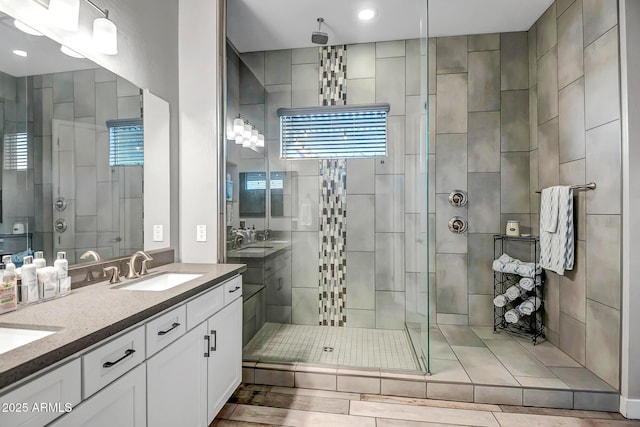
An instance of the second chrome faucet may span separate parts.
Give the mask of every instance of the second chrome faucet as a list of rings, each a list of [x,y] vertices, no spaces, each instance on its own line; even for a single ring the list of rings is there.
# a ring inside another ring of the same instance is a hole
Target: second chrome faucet
[[[151,261],[154,259],[144,251],[137,251],[131,256],[130,260],[127,265],[128,265],[128,273],[126,277],[130,279],[148,274],[147,267],[147,262]],[[138,272],[135,267],[135,263],[139,257],[142,257],[140,271]]]

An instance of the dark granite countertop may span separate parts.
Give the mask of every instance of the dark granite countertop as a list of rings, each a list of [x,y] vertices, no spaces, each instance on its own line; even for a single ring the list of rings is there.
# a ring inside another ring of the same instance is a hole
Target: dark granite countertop
[[[56,331],[55,333],[7,352],[0,355],[0,390],[28,376],[89,347],[161,312],[246,270],[246,266],[242,264],[190,264],[174,263],[161,266],[150,270],[150,275],[159,272],[200,273],[202,276],[164,291],[137,291],[111,289],[124,283],[113,285],[103,282],[73,290],[70,295],[55,300],[20,308],[16,311],[0,315],[0,327],[15,327],[29,329],[40,329]]]

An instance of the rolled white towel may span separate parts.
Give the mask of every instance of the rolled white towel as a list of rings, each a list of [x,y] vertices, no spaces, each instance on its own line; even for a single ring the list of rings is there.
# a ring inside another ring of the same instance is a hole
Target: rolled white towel
[[[527,291],[531,291],[533,290],[535,286],[540,286],[542,281],[540,276],[536,276],[534,280],[534,278],[526,277],[521,278],[519,282],[519,286],[523,289]]]
[[[496,296],[493,301],[494,305],[497,307],[503,307],[507,304],[508,300],[508,299],[505,295],[501,294],[501,295]]]
[[[522,291],[517,285],[513,285],[506,290],[504,294],[506,296],[509,301],[513,301],[522,295]]]
[[[518,323],[518,322],[520,318],[520,313],[519,311],[515,309],[511,309],[505,313],[504,317],[507,322],[513,324]]]
[[[537,297],[530,297],[518,306],[518,310],[525,315],[530,315],[540,308],[541,303],[541,299]]]

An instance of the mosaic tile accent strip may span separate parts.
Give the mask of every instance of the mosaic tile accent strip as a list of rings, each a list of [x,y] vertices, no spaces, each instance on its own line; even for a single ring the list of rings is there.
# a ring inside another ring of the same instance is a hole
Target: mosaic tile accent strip
[[[346,104],[346,70],[346,45],[339,45],[335,46],[327,46],[319,48],[319,98],[321,106],[336,105],[342,105]]]
[[[319,325],[332,326],[346,326],[346,320],[346,226],[346,159],[321,160],[319,178],[320,197],[319,252]]]

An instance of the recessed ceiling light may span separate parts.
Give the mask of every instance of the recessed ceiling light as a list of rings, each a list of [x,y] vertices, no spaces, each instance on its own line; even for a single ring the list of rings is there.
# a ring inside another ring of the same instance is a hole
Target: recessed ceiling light
[[[25,51],[16,49],[12,51],[15,55],[23,57],[27,57],[27,52]]]
[[[376,11],[372,9],[362,9],[358,14],[358,18],[362,20],[369,20],[375,17],[376,13]]]
[[[16,19],[15,21],[14,19],[14,26],[20,30],[28,34],[36,36],[43,36],[43,34],[29,26],[20,21]]]
[[[64,45],[61,45],[60,50],[63,53],[71,57],[81,59],[85,58],[85,57],[71,49]]]

